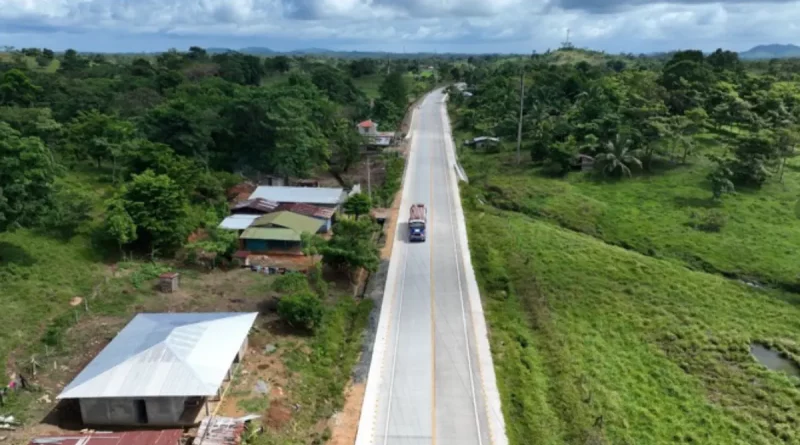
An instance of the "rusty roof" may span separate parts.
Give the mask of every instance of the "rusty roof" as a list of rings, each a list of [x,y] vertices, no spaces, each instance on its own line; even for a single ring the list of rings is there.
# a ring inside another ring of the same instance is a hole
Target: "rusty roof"
[[[212,416],[203,419],[196,435],[196,445],[239,445],[241,442],[241,438],[245,428],[245,419],[250,417],[238,418]]]
[[[256,198],[252,199],[249,199],[238,203],[232,206],[232,210],[250,209],[266,213],[275,210],[279,206],[278,202],[273,201],[261,198]]]
[[[178,429],[169,429],[171,430],[147,431],[138,431],[111,433],[90,433],[81,435],[77,434],[57,436],[47,436],[35,438],[30,441],[28,445],[179,445],[183,434],[182,430]]]
[[[278,211],[283,210],[303,215],[312,217],[330,219],[334,214],[336,210],[329,208],[325,208],[303,203],[284,203],[279,205],[277,209]]]

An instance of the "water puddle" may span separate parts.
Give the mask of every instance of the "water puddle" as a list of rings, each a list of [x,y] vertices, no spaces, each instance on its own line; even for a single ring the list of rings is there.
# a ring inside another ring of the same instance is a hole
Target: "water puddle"
[[[768,348],[761,344],[756,343],[751,344],[750,351],[752,355],[756,358],[759,363],[771,370],[784,373],[791,376],[800,377],[800,365],[789,359],[783,357],[779,353]]]

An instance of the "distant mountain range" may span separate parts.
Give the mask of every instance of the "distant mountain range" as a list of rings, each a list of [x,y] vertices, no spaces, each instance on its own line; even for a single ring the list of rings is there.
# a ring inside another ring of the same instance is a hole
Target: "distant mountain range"
[[[759,45],[747,51],[738,53],[741,59],[755,60],[760,59],[787,58],[793,58],[800,57],[800,47],[792,44],[783,45],[781,44],[771,44],[767,45]]]
[[[238,49],[222,48],[215,47],[211,48],[205,48],[208,53],[213,54],[229,52],[233,51],[247,54],[263,56],[286,55],[310,55],[327,56],[343,58],[407,58],[436,55],[441,57],[456,56],[460,56],[465,54],[443,53],[401,53],[374,51],[340,51],[321,48],[311,48],[288,51],[278,51],[263,47],[247,47]]]

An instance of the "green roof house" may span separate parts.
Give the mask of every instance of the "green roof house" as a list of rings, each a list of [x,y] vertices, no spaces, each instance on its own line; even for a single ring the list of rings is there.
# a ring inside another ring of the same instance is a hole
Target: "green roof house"
[[[254,252],[279,251],[298,251],[301,247],[301,235],[305,233],[316,234],[324,223],[324,221],[307,216],[287,211],[280,211],[264,215],[258,218],[241,234],[240,238],[243,250]]]

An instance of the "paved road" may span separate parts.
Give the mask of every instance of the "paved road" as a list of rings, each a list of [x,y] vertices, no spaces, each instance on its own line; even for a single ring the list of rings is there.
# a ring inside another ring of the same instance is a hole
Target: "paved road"
[[[430,94],[415,112],[411,130],[411,148],[404,184],[396,242],[392,255],[373,357],[356,445],[506,445],[505,436],[480,302],[468,254],[462,211],[458,195],[454,157],[444,105],[444,96],[440,90]],[[427,241],[423,243],[408,243],[406,222],[411,203],[424,203],[428,209]]]

